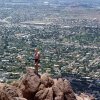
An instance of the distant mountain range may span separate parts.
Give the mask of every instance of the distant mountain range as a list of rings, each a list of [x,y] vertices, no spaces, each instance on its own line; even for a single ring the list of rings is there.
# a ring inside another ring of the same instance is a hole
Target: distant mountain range
[[[38,2],[42,1],[47,2],[45,1],[50,2],[56,2],[54,1],[59,2],[65,2],[69,3],[73,2],[86,3],[100,3],[100,0],[0,0],[0,2],[32,2],[37,1]]]
[[[65,5],[73,6],[73,7],[77,6],[86,7],[99,7],[100,5],[100,0],[0,0],[0,3],[13,3],[11,2],[18,3],[28,3],[26,2],[31,3],[41,3],[39,4],[45,3],[47,3],[50,4],[48,3],[52,4]]]
[[[75,7],[75,6],[86,7],[86,8],[89,7],[99,7],[100,5],[100,0],[50,0],[54,2],[57,1],[57,3],[66,5],[67,3],[67,5]]]

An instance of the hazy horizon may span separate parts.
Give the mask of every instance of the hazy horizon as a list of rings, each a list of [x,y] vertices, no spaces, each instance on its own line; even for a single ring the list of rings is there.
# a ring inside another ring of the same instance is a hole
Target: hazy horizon
[[[14,0],[0,0],[1,5],[3,3],[31,3],[36,4],[34,3],[41,4],[45,3],[48,4],[58,4],[63,5],[61,4],[65,5],[67,4],[74,5],[83,5],[84,7],[84,5],[92,7],[94,7],[98,6],[96,7],[100,6],[100,0],[16,0],[18,1]]]

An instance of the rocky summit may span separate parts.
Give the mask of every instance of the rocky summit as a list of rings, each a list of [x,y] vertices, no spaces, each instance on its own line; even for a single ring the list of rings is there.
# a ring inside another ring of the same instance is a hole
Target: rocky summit
[[[31,68],[27,68],[26,70],[26,74],[21,77],[18,81],[14,82],[10,83],[12,84],[0,83],[0,100],[95,100],[95,98],[93,96],[84,94],[85,93],[82,93],[79,95],[75,93],[74,92],[69,81],[66,79],[61,78],[55,79],[51,78],[49,74],[45,73],[46,74],[39,75],[35,74],[33,70]]]

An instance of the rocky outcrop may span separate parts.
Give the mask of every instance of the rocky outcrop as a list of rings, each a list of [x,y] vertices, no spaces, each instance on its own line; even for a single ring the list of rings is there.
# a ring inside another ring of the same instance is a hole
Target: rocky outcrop
[[[86,95],[85,93],[82,93],[79,95],[76,94],[76,99],[79,100],[95,100],[95,98],[94,97],[90,95]]]
[[[34,72],[31,68],[29,68],[26,70],[26,74],[22,77],[21,77],[19,81],[15,82],[14,82],[10,85],[4,84],[0,84],[0,100],[82,100],[84,99],[81,98],[85,97],[86,99],[83,100],[95,100],[93,99],[95,98],[91,98],[90,96],[87,96],[87,99],[86,97],[86,95],[82,95],[82,94],[79,96],[75,94],[71,86],[69,81],[66,79],[59,78],[57,79],[53,79],[46,73],[40,76],[41,75],[36,75]]]

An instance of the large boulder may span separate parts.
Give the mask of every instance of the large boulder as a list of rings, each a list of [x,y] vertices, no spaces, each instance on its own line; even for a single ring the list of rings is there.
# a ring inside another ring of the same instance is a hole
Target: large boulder
[[[34,100],[31,98],[34,98],[34,96],[39,87],[40,83],[40,77],[34,73],[34,72],[31,68],[27,68],[26,73],[27,71],[26,76],[25,74],[21,80],[20,85],[19,83],[19,88],[22,90],[23,96],[29,100]]]
[[[55,79],[54,81],[53,90],[55,96],[55,100],[76,100],[76,98],[71,86],[69,81],[65,79],[65,80],[61,78],[57,79],[59,80]]]
[[[54,84],[52,88],[53,88],[53,91],[55,100],[64,100],[64,95],[63,91],[61,91],[59,87],[60,87],[62,86],[59,86],[59,83],[57,79],[55,79],[54,82]],[[63,88],[64,87],[62,87],[62,88]]]
[[[42,75],[41,76],[41,83],[44,84],[45,87],[51,87],[54,83],[53,79],[46,73]]]
[[[76,100],[76,97],[72,88],[69,81],[65,79],[64,82],[64,89],[65,99],[68,100]]]

